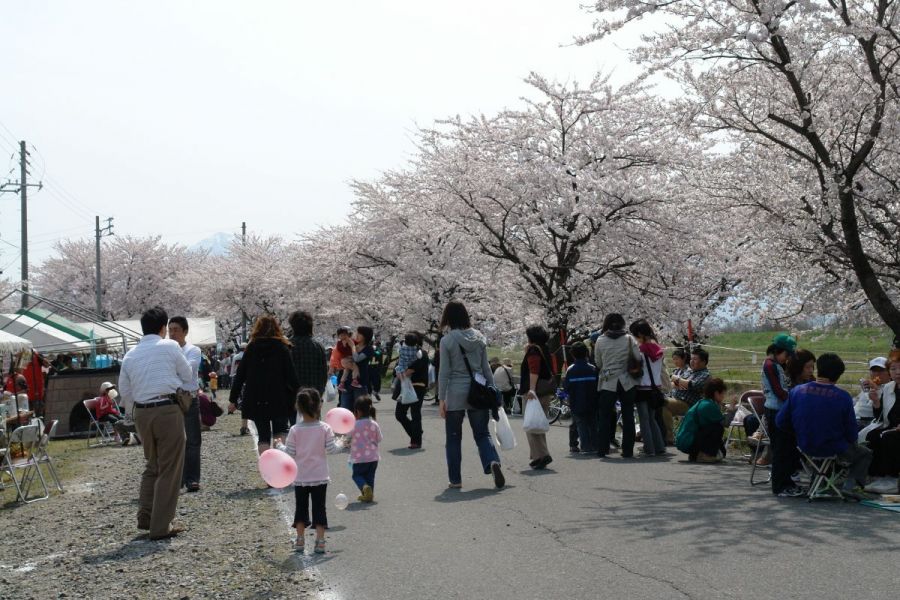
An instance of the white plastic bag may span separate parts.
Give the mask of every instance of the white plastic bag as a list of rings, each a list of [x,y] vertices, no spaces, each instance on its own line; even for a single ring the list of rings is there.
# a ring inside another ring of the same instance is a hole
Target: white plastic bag
[[[545,433],[549,431],[550,425],[539,400],[532,393],[524,398],[526,403],[523,421],[523,428],[526,432],[533,433]]]
[[[513,450],[517,445],[516,440],[505,411],[501,409],[498,414],[500,418],[496,426],[496,435],[501,449],[505,451]]]
[[[408,405],[418,402],[418,398],[414,386],[409,378],[401,378],[401,387],[400,400],[401,404]]]
[[[330,379],[326,384],[325,393],[324,392],[325,399],[324,397],[325,402],[329,402],[334,401],[337,397],[337,391],[334,385]]]

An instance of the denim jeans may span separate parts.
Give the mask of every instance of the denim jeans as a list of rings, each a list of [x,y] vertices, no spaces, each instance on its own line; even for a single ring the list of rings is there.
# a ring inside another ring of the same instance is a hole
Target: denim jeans
[[[491,462],[501,462],[488,430],[490,410],[461,410],[459,411],[448,411],[445,422],[446,440],[446,457],[448,468],[449,483],[454,484],[461,484],[461,468],[462,452],[461,448],[462,434],[462,424],[467,412],[470,424],[485,474],[489,474]]]
[[[359,489],[362,491],[364,485],[368,485],[374,489],[375,475],[378,465],[378,461],[370,461],[372,462],[358,463],[352,463],[352,479]]]
[[[636,394],[636,405],[642,436],[644,453],[648,455],[653,455],[665,452],[665,443],[656,421],[653,409],[650,408],[649,401],[650,391],[638,390]]]
[[[598,413],[595,411],[590,411],[583,413],[573,413],[573,417],[574,423],[577,429],[578,441],[580,441],[580,447],[582,452],[597,452],[599,448],[598,442],[599,438],[599,430]],[[572,445],[570,438],[570,447]]]
[[[201,428],[199,406],[199,401],[197,397],[193,397],[190,408],[184,416],[184,426],[186,438],[182,485],[187,485],[193,483],[200,483],[201,467]]]

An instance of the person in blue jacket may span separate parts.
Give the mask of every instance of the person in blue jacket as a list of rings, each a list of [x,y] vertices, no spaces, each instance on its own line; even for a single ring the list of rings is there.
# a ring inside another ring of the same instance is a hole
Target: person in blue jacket
[[[588,350],[584,343],[578,342],[571,346],[572,355],[575,360],[566,372],[564,388],[568,396],[574,420],[576,425],[581,446],[581,452],[598,452],[599,424],[599,407],[597,387],[598,376],[596,367],[588,362]]]
[[[857,444],[857,423],[851,395],[838,387],[836,383],[845,370],[845,365],[838,355],[826,352],[816,360],[817,377],[815,381],[794,387],[791,391],[787,401],[777,413],[776,424],[780,429],[794,432],[798,446],[807,456],[818,457],[838,456],[838,462],[849,467],[849,473],[841,492],[858,499],[864,497],[862,490],[872,458],[872,451]]]

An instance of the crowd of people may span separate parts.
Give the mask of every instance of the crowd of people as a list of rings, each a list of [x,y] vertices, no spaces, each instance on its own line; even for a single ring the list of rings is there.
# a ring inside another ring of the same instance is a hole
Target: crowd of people
[[[325,455],[348,448],[360,502],[372,502],[382,433],[375,419],[382,367],[390,368],[394,416],[409,437],[409,450],[423,448],[422,407],[433,379],[438,411],[444,422],[448,488],[461,488],[463,422],[468,420],[484,472],[498,489],[505,486],[505,475],[489,424],[501,411],[548,412],[554,399],[564,398],[573,416],[568,451],[606,458],[617,452],[623,459],[665,457],[674,444],[693,462],[717,463],[725,456],[724,429],[740,409],[736,401],[726,402],[727,385],[708,370],[709,354],[700,346],[672,350],[672,371],[665,364],[666,353],[649,321],[640,318],[627,325],[623,315],[611,312],[594,335],[551,352],[548,330],[538,324],[528,327],[517,378],[510,360],[489,359],[487,342],[463,304],[453,300],[445,306],[440,323],[441,335],[433,356],[424,348],[424,336],[412,330],[404,336],[395,362],[378,355],[371,326],[338,328],[331,349],[314,338],[312,315],[298,310],[289,317],[290,338],[271,314],[257,317],[246,345],[219,358],[205,355],[185,341],[188,324],[181,316],[170,319],[160,307],[146,311],[141,320],[144,338],[123,360],[118,391],[134,403],[136,433],[143,442],[147,466],[142,476],[138,525],[156,539],[177,534],[181,530],[172,524],[179,486],[199,490],[199,396],[206,390],[229,389],[229,406],[255,425],[260,454],[274,446],[289,453],[299,465],[295,484],[297,549],[303,552],[306,529],[316,530],[314,552],[324,552],[327,521],[325,498],[330,477]],[[768,442],[770,455],[760,457],[760,466],[771,465],[772,492],[779,496],[802,496],[797,480],[801,453],[813,457],[834,456],[848,469],[844,490],[850,497],[863,497],[865,490],[896,493],[900,454],[900,416],[895,389],[900,380],[900,350],[870,362],[871,374],[857,400],[836,385],[846,367],[832,352],[816,358],[787,334],[778,334],[768,349],[759,380],[766,400],[762,422],[750,415],[743,421],[750,441]],[[331,395],[358,418],[350,435],[337,435],[322,419],[323,400]],[[531,469],[544,470],[553,460],[545,428],[526,429]],[[105,384],[100,395],[116,391]]]

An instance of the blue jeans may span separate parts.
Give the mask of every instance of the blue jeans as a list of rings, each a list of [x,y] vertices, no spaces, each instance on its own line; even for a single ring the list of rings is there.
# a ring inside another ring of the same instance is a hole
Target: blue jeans
[[[184,416],[184,424],[186,439],[182,483],[183,486],[193,483],[200,483],[201,460],[201,435],[199,405],[199,401],[197,397],[193,397],[190,408]]]
[[[577,434],[582,452],[597,452],[599,449],[599,424],[598,419],[599,413],[596,411],[588,411],[583,413],[573,413],[573,417],[574,423],[577,429]],[[570,446],[573,446],[570,437]]]
[[[446,457],[448,468],[449,483],[454,484],[461,484],[461,464],[462,456],[461,445],[463,420],[468,412],[468,418],[478,450],[485,475],[489,474],[491,462],[501,462],[488,430],[488,424],[490,417],[490,410],[470,410],[448,411],[445,422],[446,440]]]
[[[358,463],[352,463],[352,479],[359,489],[362,491],[364,485],[368,485],[374,489],[375,475],[379,461],[370,461],[372,462]]]
[[[616,412],[616,400],[620,402],[621,408],[622,434],[621,455],[626,458],[632,456],[636,433],[634,419],[635,397],[636,389],[633,387],[626,392],[621,384],[617,384],[617,391],[600,390],[599,394],[600,404],[600,437],[598,454],[605,456],[609,450],[609,446],[615,437],[614,423],[613,419]]]

